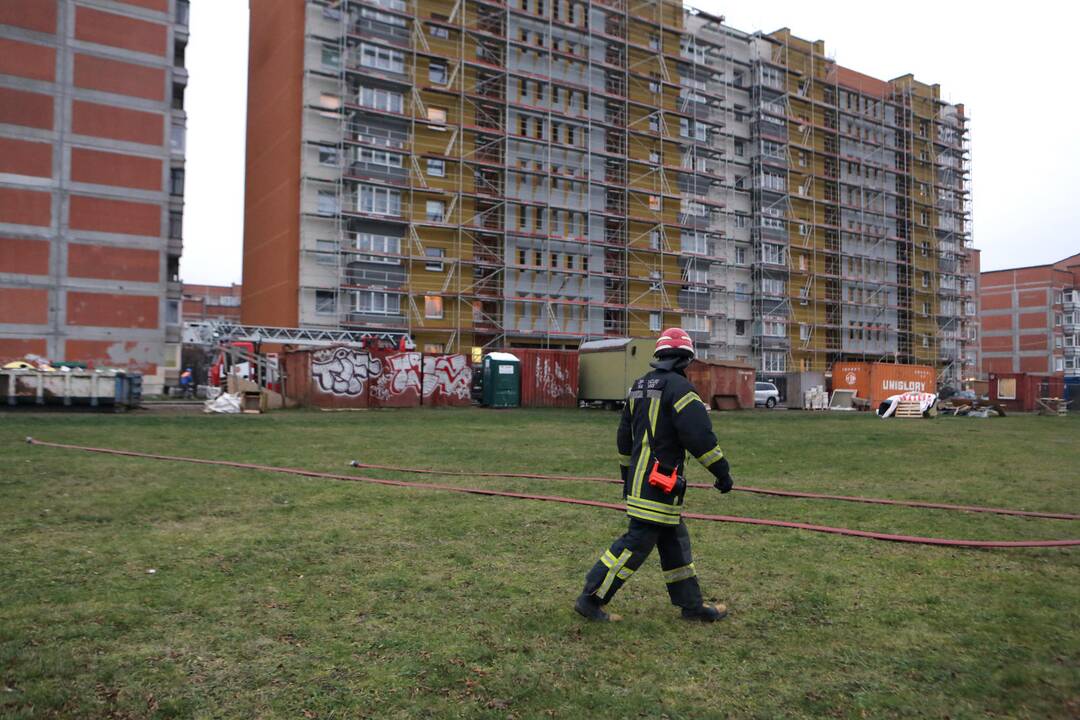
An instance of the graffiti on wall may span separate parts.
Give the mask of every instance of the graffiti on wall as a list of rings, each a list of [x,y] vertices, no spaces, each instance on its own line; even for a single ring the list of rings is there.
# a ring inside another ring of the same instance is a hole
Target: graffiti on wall
[[[424,358],[423,393],[424,398],[430,398],[437,394],[445,398],[469,399],[472,377],[472,371],[464,355],[445,355],[441,356],[428,356]]]
[[[573,384],[568,370],[558,363],[545,358],[536,358],[535,377],[536,387],[540,395],[556,399],[563,397],[577,397],[577,390]]]
[[[367,380],[381,376],[381,361],[366,352],[344,347],[339,347],[314,351],[311,360],[311,373],[319,388],[325,393],[337,395],[356,396],[364,395],[367,389]]]
[[[372,394],[375,398],[385,401],[411,391],[415,392],[418,398],[422,390],[421,375],[421,354],[414,352],[405,352],[383,356],[382,367],[371,388]]]

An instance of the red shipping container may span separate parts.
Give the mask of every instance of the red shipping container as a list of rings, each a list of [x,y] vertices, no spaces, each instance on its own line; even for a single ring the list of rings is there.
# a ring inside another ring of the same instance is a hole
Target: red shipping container
[[[424,355],[423,360],[423,404],[430,406],[467,406],[471,404],[472,369],[468,358],[459,354],[450,355]]]
[[[754,409],[754,397],[755,369],[750,365],[736,362],[713,360],[694,360],[687,369],[686,375],[706,405],[714,409],[723,410]]]
[[[578,353],[574,351],[525,348],[509,348],[504,351],[517,356],[521,362],[521,407],[577,407],[579,367]]]
[[[377,371],[369,382],[369,407],[416,407],[420,405],[422,393],[422,364],[421,353],[410,351],[380,351],[372,352],[372,367],[378,366]]]
[[[284,378],[284,393],[287,398],[304,406],[326,408],[363,408],[369,406],[369,387],[380,366],[369,352],[345,346],[303,349],[282,353],[280,362]]]
[[[831,384],[833,390],[844,389],[856,390],[856,397],[869,399],[871,409],[875,409],[889,397],[907,392],[937,393],[936,373],[933,367],[922,365],[907,365],[888,363],[842,362],[833,364]]]
[[[1065,398],[1064,377],[1059,375],[1038,375],[1023,373],[995,373],[989,375],[989,395],[991,402],[998,404],[1010,412],[1034,412],[1037,408],[1036,399],[1041,398]]]

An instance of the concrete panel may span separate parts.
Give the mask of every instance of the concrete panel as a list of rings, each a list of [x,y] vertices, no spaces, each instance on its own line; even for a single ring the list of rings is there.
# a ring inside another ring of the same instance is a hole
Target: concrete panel
[[[52,148],[51,144],[24,141],[0,137],[0,173],[6,173],[49,178],[52,173]]]
[[[163,146],[165,120],[164,115],[81,101],[73,101],[71,127],[73,133],[78,134],[159,146]]]
[[[23,358],[29,354],[47,356],[47,344],[45,340],[40,338],[18,338],[0,337],[0,364]]]
[[[120,94],[162,102],[165,98],[165,69],[112,60],[84,54],[76,54],[74,62],[74,83],[75,87]]]
[[[85,362],[95,367],[118,367],[150,374],[157,372],[157,365],[161,360],[161,346],[155,343],[132,341],[77,339],[67,339],[62,354],[66,361]]]
[[[82,182],[157,191],[161,191],[163,178],[162,161],[157,159],[79,148],[71,148],[71,181]]]
[[[55,33],[57,24],[57,0],[3,0],[0,4],[0,24],[10,25],[33,31],[47,33]]]
[[[159,327],[158,316],[159,297],[153,296],[130,295],[68,291],[67,296],[67,321],[69,325],[76,325],[102,327],[139,328],[151,329]]]
[[[157,283],[161,281],[161,260],[160,251],[84,244],[69,244],[67,249],[68,261],[67,273],[72,277],[120,280]]]
[[[35,325],[42,325],[48,322],[49,307],[48,290],[37,289],[0,287],[0,316],[4,323]]]
[[[72,229],[100,232],[157,237],[161,235],[161,205],[72,195],[70,199],[69,224]]]
[[[0,188],[0,222],[24,225],[47,227],[51,225],[51,203],[52,199],[50,193],[8,188]]]
[[[48,130],[53,130],[53,98],[47,95],[0,87],[0,123],[10,124]]]
[[[161,56],[166,53],[168,33],[165,25],[146,21],[106,12],[87,7],[76,7],[75,38],[79,40]]]
[[[55,49],[47,46],[23,42],[5,38],[0,38],[0,74],[6,74],[41,81],[52,82],[55,77]]]
[[[0,237],[0,272],[24,275],[49,275],[50,242],[44,240],[37,240]]]

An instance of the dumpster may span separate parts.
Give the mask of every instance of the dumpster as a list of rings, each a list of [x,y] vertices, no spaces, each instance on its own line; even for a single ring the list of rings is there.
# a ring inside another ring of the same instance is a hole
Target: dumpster
[[[142,374],[113,370],[44,371],[33,369],[0,369],[0,394],[7,406],[30,405],[55,405],[68,407],[79,406],[110,409],[120,411],[139,407],[142,401]]]
[[[521,366],[520,360],[513,354],[502,352],[491,352],[483,357],[483,405],[494,408],[511,408],[520,406]]]
[[[609,408],[623,402],[633,381],[649,372],[656,340],[652,338],[615,338],[582,343],[579,349],[579,399],[584,402],[602,402]]]
[[[754,409],[754,399],[755,369],[750,365],[731,361],[709,360],[694,360],[686,370],[686,375],[706,405],[714,409],[723,410]]]

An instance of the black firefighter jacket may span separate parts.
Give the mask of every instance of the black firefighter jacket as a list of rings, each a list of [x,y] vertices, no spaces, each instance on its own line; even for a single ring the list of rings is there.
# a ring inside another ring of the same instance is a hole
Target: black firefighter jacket
[[[617,434],[617,442],[620,464],[626,468],[624,475],[624,491],[627,513],[630,517],[659,525],[678,525],[680,521],[685,489],[684,462],[687,451],[707,469],[714,468],[723,455],[713,431],[706,407],[688,379],[679,372],[666,369],[667,363],[655,362],[652,371],[636,381],[630,388]],[[677,468],[679,481],[670,494],[648,483],[648,478],[656,459],[666,469]],[[646,433],[646,423],[651,431]]]

